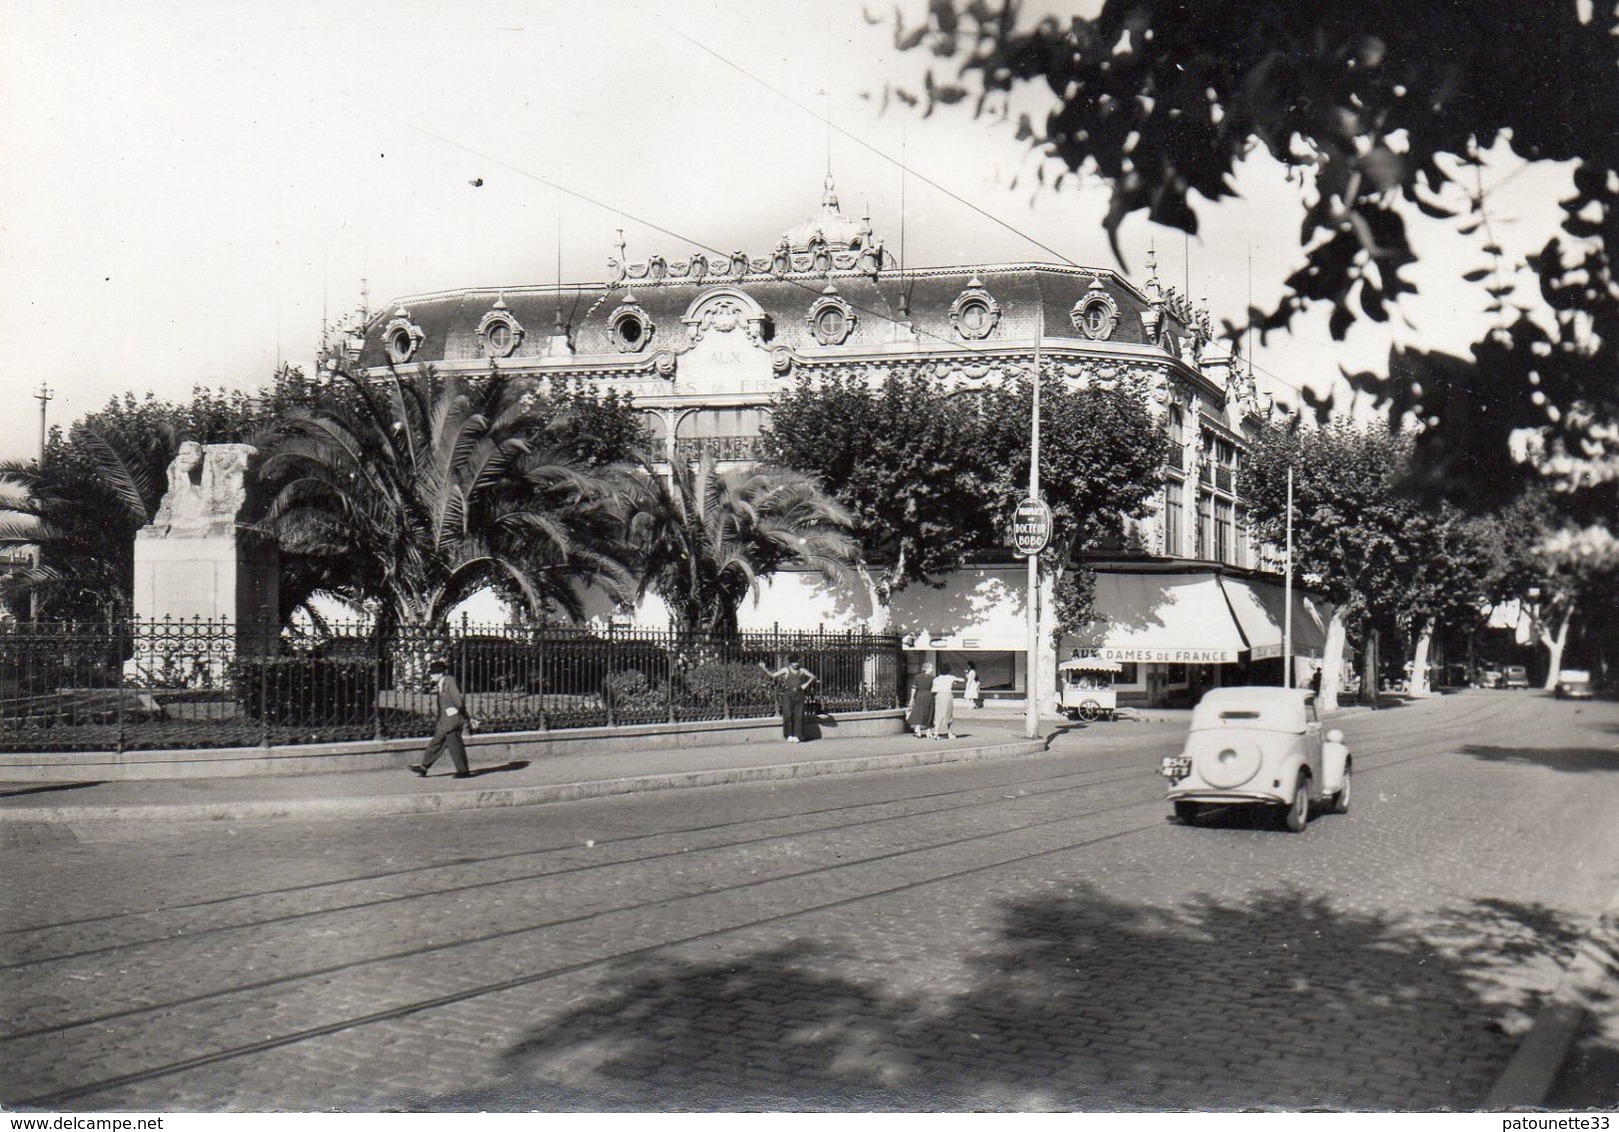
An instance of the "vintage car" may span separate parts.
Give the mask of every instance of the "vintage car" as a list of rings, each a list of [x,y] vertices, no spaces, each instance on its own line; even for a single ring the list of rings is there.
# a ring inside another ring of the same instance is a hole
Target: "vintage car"
[[[1523,665],[1508,665],[1503,670],[1503,674],[1499,686],[1508,689],[1527,689],[1529,685],[1527,670]]]
[[[1180,821],[1193,825],[1206,811],[1235,804],[1261,804],[1278,808],[1286,828],[1297,833],[1306,827],[1313,807],[1340,814],[1348,812],[1351,794],[1352,758],[1339,729],[1323,732],[1313,691],[1267,687],[1236,687],[1209,690],[1193,711],[1189,734],[1181,755],[1164,757],[1160,772],[1169,779],[1168,796]]]
[[[1560,669],[1554,693],[1558,699],[1592,699],[1592,685],[1589,671],[1576,669]]]

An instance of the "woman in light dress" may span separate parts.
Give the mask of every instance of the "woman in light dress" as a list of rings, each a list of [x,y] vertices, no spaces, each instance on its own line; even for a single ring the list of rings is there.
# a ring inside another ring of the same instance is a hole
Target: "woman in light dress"
[[[974,663],[968,662],[965,669],[965,678],[964,697],[969,706],[975,709],[982,707],[982,692],[980,678]]]
[[[954,738],[953,729],[953,710],[956,685],[962,683],[962,678],[952,674],[949,665],[941,665],[932,685],[934,715],[933,720],[933,739]]]

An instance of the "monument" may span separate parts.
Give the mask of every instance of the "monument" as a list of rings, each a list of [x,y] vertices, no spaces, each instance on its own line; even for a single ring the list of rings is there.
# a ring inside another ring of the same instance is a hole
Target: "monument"
[[[245,525],[252,485],[249,473],[258,450],[248,444],[204,444],[183,441],[168,470],[168,488],[151,523],[137,531],[134,552],[133,612],[146,630],[137,634],[135,654],[125,667],[131,677],[154,678],[161,670],[171,679],[177,666],[186,682],[218,681],[238,651],[264,652],[274,641],[279,627],[278,588],[279,558],[276,543]],[[198,622],[212,623],[206,632]]]

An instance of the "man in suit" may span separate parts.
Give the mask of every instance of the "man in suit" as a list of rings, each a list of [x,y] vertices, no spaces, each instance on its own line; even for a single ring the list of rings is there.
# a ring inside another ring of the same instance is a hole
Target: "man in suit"
[[[455,767],[454,778],[469,778],[470,773],[462,736],[466,723],[463,696],[454,677],[449,673],[447,662],[436,660],[429,665],[429,675],[434,681],[437,700],[437,719],[432,737],[419,764],[413,764],[408,768],[418,776],[426,776],[433,763],[447,750]]]

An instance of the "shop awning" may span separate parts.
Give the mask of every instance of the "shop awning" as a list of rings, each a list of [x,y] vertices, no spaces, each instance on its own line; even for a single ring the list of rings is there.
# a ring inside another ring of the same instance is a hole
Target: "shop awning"
[[[1215,574],[1145,574],[1103,573],[1097,576],[1095,603],[1098,621],[1076,638],[1081,650],[1104,659],[1128,663],[1206,664],[1236,663],[1246,645]]]
[[[1221,577],[1220,583],[1248,646],[1251,660],[1279,658],[1284,654],[1283,640],[1285,625],[1286,592],[1284,587],[1256,581]],[[1295,588],[1292,594],[1292,652],[1295,656],[1321,658],[1324,652],[1327,622],[1331,612],[1314,598]]]

